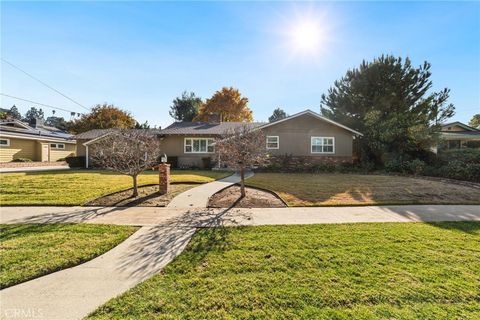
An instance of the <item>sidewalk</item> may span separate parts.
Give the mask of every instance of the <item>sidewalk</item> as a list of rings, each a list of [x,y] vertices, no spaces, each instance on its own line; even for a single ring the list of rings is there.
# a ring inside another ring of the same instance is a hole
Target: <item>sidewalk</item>
[[[33,167],[27,167],[7,168],[0,168],[0,173],[6,173],[25,172],[32,172],[49,171],[64,170],[68,170],[71,168],[67,165],[63,165],[65,166],[53,166]]]
[[[94,223],[143,226],[168,226],[173,224],[184,227],[196,227],[215,226],[296,224],[337,223],[378,222],[416,222],[423,221],[427,222],[444,221],[480,221],[480,205],[410,205],[398,206],[368,206],[346,207],[298,207],[276,208],[248,208],[218,209],[196,208],[185,209],[180,208],[133,207],[1,207],[0,212],[0,223]]]

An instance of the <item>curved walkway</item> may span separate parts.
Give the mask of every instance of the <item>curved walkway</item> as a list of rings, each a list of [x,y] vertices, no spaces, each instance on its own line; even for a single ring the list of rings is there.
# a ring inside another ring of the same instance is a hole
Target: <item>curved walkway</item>
[[[125,241],[113,249],[99,257],[78,266],[53,273],[0,291],[0,299],[1,319],[39,319],[60,320],[81,319],[112,298],[122,293],[158,272],[184,249],[196,229],[172,225],[168,227],[143,227]]]
[[[234,174],[230,176],[210,183],[205,184],[195,187],[184,192],[175,197],[167,206],[169,208],[206,208],[208,203],[209,198],[214,194],[223,189],[227,187],[240,182],[241,180],[239,174]],[[245,178],[249,178],[255,174],[252,172],[248,172],[245,174]]]

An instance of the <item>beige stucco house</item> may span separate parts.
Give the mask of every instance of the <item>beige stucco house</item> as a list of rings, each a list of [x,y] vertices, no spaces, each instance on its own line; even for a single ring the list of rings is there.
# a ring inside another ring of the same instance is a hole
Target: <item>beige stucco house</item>
[[[71,135],[52,127],[44,126],[40,123],[34,126],[15,119],[0,120],[0,163],[11,162],[22,158],[42,162],[55,162],[66,157],[75,155],[76,151],[76,142]]]
[[[175,165],[182,168],[195,167],[204,167],[214,159],[214,140],[227,131],[237,127],[247,125],[259,130],[263,130],[266,136],[265,147],[272,157],[287,155],[309,163],[322,162],[353,162],[353,141],[362,134],[341,124],[326,118],[310,110],[307,110],[274,122],[267,123],[218,122],[214,123],[182,122],[176,122],[164,129],[155,132],[161,140],[162,152],[166,154],[170,160],[175,159]],[[87,167],[88,165],[88,149],[96,140],[109,133],[111,129],[93,130],[77,135],[77,154],[87,156]]]
[[[480,129],[474,128],[462,123],[457,121],[458,122],[447,123],[442,125],[440,133],[440,136],[443,141],[443,146],[447,149],[458,149],[468,147],[469,143],[474,143],[480,145]]]

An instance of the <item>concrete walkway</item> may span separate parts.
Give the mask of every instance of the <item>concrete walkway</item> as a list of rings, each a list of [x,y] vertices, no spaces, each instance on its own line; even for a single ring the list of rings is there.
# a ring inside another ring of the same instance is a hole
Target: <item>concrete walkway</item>
[[[144,226],[121,244],[103,255],[79,266],[53,273],[0,291],[0,306],[2,319],[81,319],[109,300],[157,273],[176,256],[181,253],[198,227],[254,225],[299,224],[330,223],[444,221],[480,221],[480,206],[458,205],[414,205],[410,206],[322,207],[282,208],[222,209],[192,208],[194,209],[139,207],[125,208],[103,207],[0,207],[0,223],[99,223]]]
[[[190,189],[182,193],[177,196],[168,204],[167,208],[206,208],[208,203],[208,199],[214,194],[223,189],[227,187],[240,182],[241,180],[239,174],[234,174],[228,177]],[[245,174],[245,178],[248,178],[254,175],[253,172],[248,172]]]
[[[414,222],[423,221],[427,222],[442,221],[480,221],[480,205],[405,205],[403,206],[368,206],[346,207],[298,207],[276,208],[248,208],[218,209],[194,208],[190,209],[174,208],[139,207],[124,208],[118,207],[1,207],[0,212],[0,223],[93,223],[127,225],[144,226],[171,226],[192,227],[250,225],[306,224],[327,223],[387,222]]]
[[[0,173],[6,173],[25,172],[32,172],[49,171],[64,170],[68,170],[71,168],[67,165],[63,165],[61,166],[53,166],[33,167],[28,167],[8,168],[0,168]]]
[[[144,227],[118,246],[103,255],[81,265],[44,276],[0,291],[0,306],[2,319],[39,319],[60,320],[81,319],[112,298],[124,292],[144,280],[152,276],[159,271],[184,249],[195,230],[194,228],[183,228],[173,224],[168,227]]]

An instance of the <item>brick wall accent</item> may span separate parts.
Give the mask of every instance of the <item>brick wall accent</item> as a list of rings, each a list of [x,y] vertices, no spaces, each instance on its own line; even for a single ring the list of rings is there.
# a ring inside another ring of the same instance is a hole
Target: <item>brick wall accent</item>
[[[1,162],[0,164],[0,168],[17,168],[32,167],[36,167],[57,166],[66,166],[68,162],[62,161],[58,162]]]
[[[353,163],[353,156],[327,156],[329,155],[321,156],[296,156],[284,155],[282,156],[274,156],[270,157],[270,166],[277,167],[282,171],[306,171],[316,166],[314,165],[330,164]]]
[[[166,194],[169,192],[170,186],[170,164],[163,163],[159,165],[159,193],[162,194]]]

